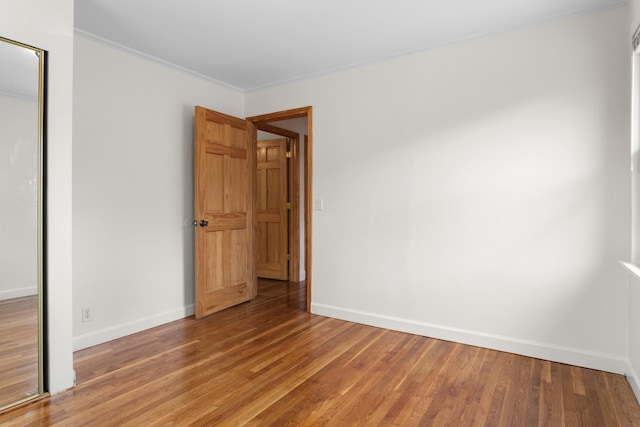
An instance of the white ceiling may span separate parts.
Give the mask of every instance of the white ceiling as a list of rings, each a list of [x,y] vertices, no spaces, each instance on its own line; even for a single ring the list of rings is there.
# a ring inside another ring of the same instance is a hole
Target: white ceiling
[[[323,0],[75,0],[75,26],[78,31],[191,71],[243,91],[249,91],[279,83],[289,81],[491,33],[502,31],[546,20],[603,8],[627,4],[627,0]]]

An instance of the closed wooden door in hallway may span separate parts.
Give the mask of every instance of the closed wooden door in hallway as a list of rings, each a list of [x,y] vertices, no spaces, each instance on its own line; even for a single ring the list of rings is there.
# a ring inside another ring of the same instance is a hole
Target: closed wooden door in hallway
[[[257,277],[282,280],[288,280],[288,262],[289,256],[288,219],[289,209],[288,193],[287,138],[277,139],[257,142],[257,273]]]

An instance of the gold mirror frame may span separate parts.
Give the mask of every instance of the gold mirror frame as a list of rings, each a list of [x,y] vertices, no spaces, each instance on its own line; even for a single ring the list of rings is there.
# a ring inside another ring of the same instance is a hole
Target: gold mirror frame
[[[46,151],[45,146],[45,109],[46,57],[46,51],[29,45],[5,38],[0,36],[0,43],[6,43],[32,51],[38,58],[38,77],[37,106],[38,110],[37,149],[37,215],[36,223],[37,231],[37,329],[37,377],[37,393],[6,404],[0,402],[0,413],[8,409],[42,397],[45,393],[45,374],[44,370],[45,344],[44,332],[45,328],[45,281],[46,273],[45,268],[46,264],[45,249],[45,230],[46,224],[45,215],[46,211],[45,207],[46,199],[45,193],[46,183],[45,160]]]

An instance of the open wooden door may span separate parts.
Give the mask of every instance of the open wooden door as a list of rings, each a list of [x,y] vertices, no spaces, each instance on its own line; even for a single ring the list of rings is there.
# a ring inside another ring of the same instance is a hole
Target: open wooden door
[[[288,198],[287,141],[287,138],[257,141],[257,248],[257,277],[281,280],[289,280],[289,229],[288,220],[290,204]]]
[[[252,122],[196,106],[195,110],[194,197],[194,214],[197,222],[195,236],[195,315],[199,318],[252,299],[257,295],[255,230],[256,226],[255,194],[256,170],[255,132]]]

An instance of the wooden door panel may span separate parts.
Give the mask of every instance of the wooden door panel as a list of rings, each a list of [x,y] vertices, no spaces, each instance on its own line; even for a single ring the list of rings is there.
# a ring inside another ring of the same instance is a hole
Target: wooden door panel
[[[283,197],[281,194],[282,190],[281,185],[282,178],[280,169],[268,169],[266,172],[266,184],[267,190],[266,211],[271,212],[279,212]]]
[[[206,133],[205,137],[210,141],[216,141],[222,144],[223,140],[223,132],[224,126],[222,123],[211,121],[207,121],[205,125],[206,129],[205,128]]]
[[[258,228],[257,232],[258,246],[257,269],[259,277],[283,280],[288,280],[288,212],[287,208],[288,196],[287,163],[286,159],[287,139],[278,139],[277,140],[261,141],[257,142],[257,218]]]
[[[244,150],[248,149],[247,144],[247,140],[245,137],[245,133],[243,129],[235,128],[229,128],[230,132],[229,139],[228,139],[230,147],[238,147]]]
[[[250,295],[245,284],[240,284],[238,285],[233,285],[225,287],[216,291],[217,298],[210,300],[210,301],[206,308],[211,314],[248,301],[255,297]],[[196,318],[200,318],[204,316],[196,316]]]
[[[223,241],[224,235],[223,231],[210,231],[205,234],[203,241],[205,246],[202,249],[210,255],[206,260],[206,265],[204,281],[206,288],[206,292],[209,293],[216,291],[224,287],[222,257],[218,255],[223,252]]]
[[[249,122],[196,106],[196,129],[194,163],[195,173],[194,211],[196,220],[205,222],[196,228],[196,317],[201,317],[248,300],[256,296],[257,290],[255,271],[255,173],[256,169],[253,125]]]
[[[258,220],[257,233],[257,264],[260,265],[267,263],[267,223],[263,221]],[[257,274],[260,276],[260,269]]]
[[[226,236],[228,239],[229,249],[229,253],[231,257],[236,259],[239,262],[231,263],[229,270],[229,283],[236,285],[246,282],[249,278],[247,276],[247,269],[242,267],[247,264],[248,249],[247,244],[247,233],[243,230],[240,229],[236,230],[231,230],[226,232]]]
[[[207,196],[204,200],[205,206],[203,211],[208,213],[223,212],[224,208],[224,183],[223,179],[224,173],[224,156],[206,152],[205,156],[204,165],[203,178],[200,185],[204,187],[203,191]]]
[[[225,197],[229,212],[246,212],[247,208],[248,194],[250,184],[248,182],[252,175],[247,174],[246,165],[246,159],[236,158],[229,156],[227,165],[228,171],[227,175],[228,181],[225,185]]]
[[[267,183],[266,178],[266,169],[260,169],[260,162],[258,159],[257,182],[257,193],[256,208],[257,212],[265,212],[267,205],[267,193],[266,188]]]
[[[210,219],[209,224],[207,227],[207,231],[222,231],[232,229],[238,229],[243,228],[247,220],[247,215],[243,213],[233,213],[229,214],[212,214],[208,216]]]

